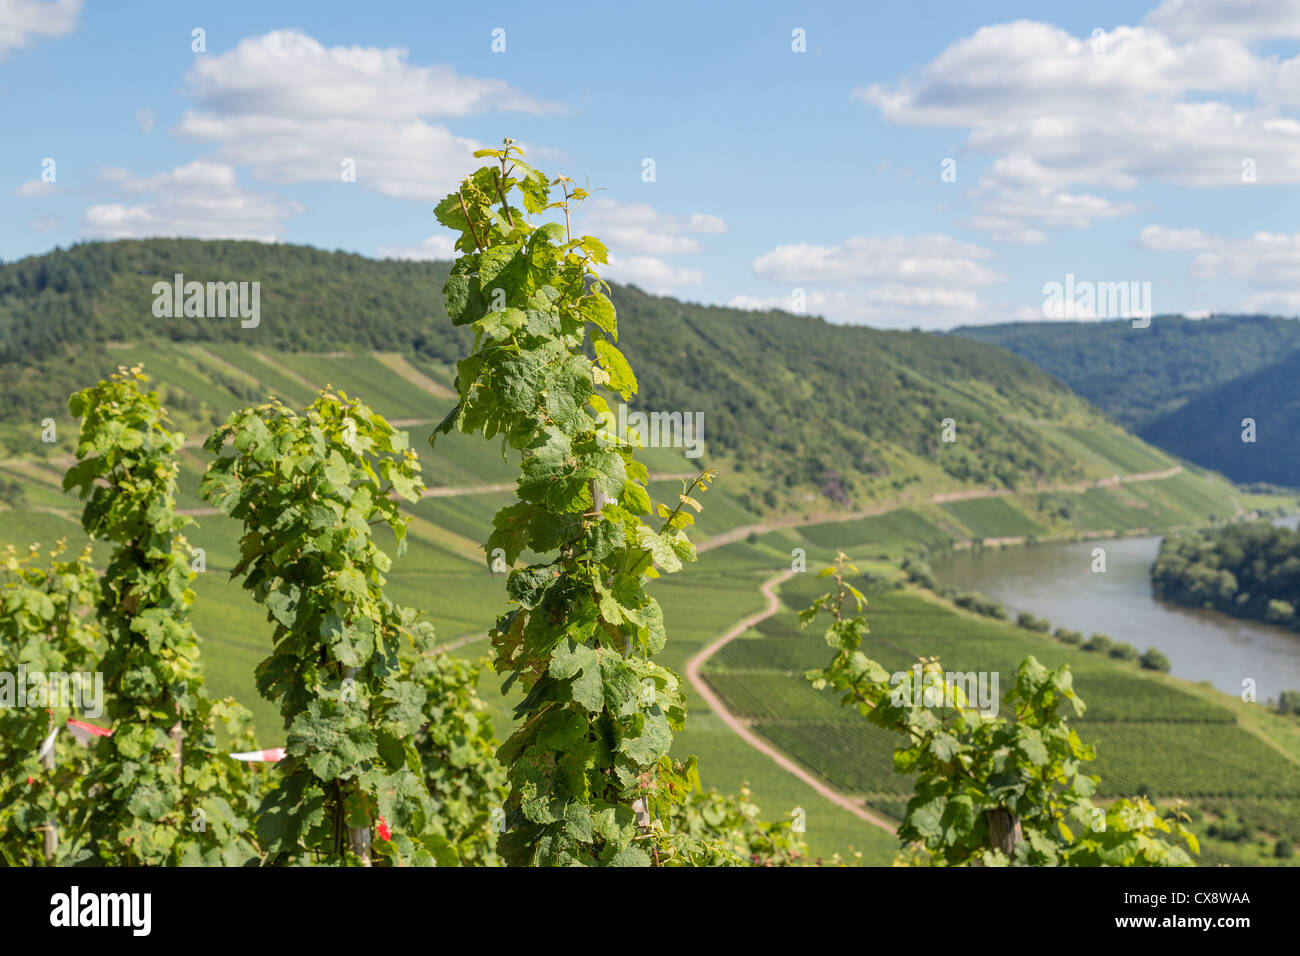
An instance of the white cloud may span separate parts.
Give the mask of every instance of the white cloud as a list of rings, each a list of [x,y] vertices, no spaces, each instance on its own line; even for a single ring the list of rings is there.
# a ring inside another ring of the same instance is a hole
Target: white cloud
[[[1047,242],[1047,236],[1043,231],[1029,227],[1020,220],[1000,216],[976,215],[961,223],[968,228],[989,232],[990,240],[999,243],[1030,245],[1039,245]]]
[[[86,209],[84,224],[86,235],[99,238],[187,237],[252,239],[273,242],[282,233],[286,219],[303,211],[302,205],[269,193],[250,191],[239,185],[233,167],[202,159],[167,172],[141,178],[120,169],[106,169],[99,178],[128,194],[142,196],[141,202],[99,204]]]
[[[433,235],[416,246],[383,246],[379,251],[379,258],[419,261],[444,261],[453,260],[459,255],[454,248],[456,238],[447,234]]]
[[[54,183],[37,180],[29,180],[15,188],[15,195],[26,198],[45,197],[55,195],[58,191],[58,186]]]
[[[613,253],[642,253],[654,256],[698,253],[701,248],[699,241],[691,235],[715,235],[726,233],[726,223],[718,216],[698,213],[682,218],[663,213],[644,203],[622,203],[607,197],[597,197],[577,208],[574,226],[576,234],[596,235]]]
[[[1156,251],[1192,251],[1206,249],[1211,245],[1211,239],[1198,229],[1171,229],[1157,225],[1151,225],[1144,228],[1139,235],[1138,241],[1143,247]]]
[[[1271,291],[1253,295],[1246,300],[1242,307],[1242,312],[1253,313],[1267,313],[1300,315],[1300,292]]]
[[[757,309],[773,308],[824,315],[833,322],[891,327],[944,328],[987,321],[995,311],[976,290],[1007,279],[984,263],[994,255],[989,249],[944,235],[854,237],[830,247],[804,243],[779,246],[753,261],[753,272],[764,279],[792,283],[791,292],[780,296],[737,295],[728,303],[735,307]],[[1018,223],[992,221],[980,225],[1015,228]],[[818,285],[850,286],[827,290]]]
[[[967,149],[1002,157],[1008,162],[1000,172],[1008,181],[1060,189],[1077,182],[1129,189],[1148,177],[1188,186],[1240,185],[1242,159],[1255,159],[1259,183],[1300,183],[1300,121],[1277,111],[1280,103],[1300,101],[1293,77],[1300,77],[1300,62],[1258,57],[1239,39],[1195,33],[1184,43],[1148,27],[1119,27],[1093,42],[1047,24],[1022,20],[983,28],[951,45],[925,68],[917,80],[857,89],[855,96],[898,124],[949,126],[968,129]]]
[[[863,324],[884,327],[913,327],[937,329],[990,321],[991,308],[971,290],[908,286],[885,286],[860,292],[841,290],[829,291],[817,290],[805,291],[802,303],[796,302],[793,296],[735,296],[726,303],[733,308],[761,311],[776,309],[825,316],[829,321],[845,324]]]
[[[602,276],[612,281],[634,284],[648,292],[660,295],[672,294],[682,286],[698,285],[703,282],[703,273],[698,269],[676,266],[656,257],[648,256],[619,256],[611,253],[608,265],[601,269]]]
[[[1293,286],[1300,283],[1300,233],[1290,235],[1264,232],[1258,232],[1246,239],[1240,240],[1216,237],[1211,247],[1198,253],[1190,265],[1190,275],[1195,278],[1210,279],[1226,278],[1243,280],[1257,284],[1284,284]]]
[[[1153,251],[1192,254],[1187,273],[1191,278],[1209,280],[1238,280],[1253,286],[1254,290],[1241,308],[1246,311],[1266,311],[1270,309],[1295,310],[1298,295],[1294,290],[1300,283],[1300,233],[1289,234],[1260,231],[1242,239],[1209,234],[1197,229],[1179,230],[1154,225],[1144,228],[1138,238],[1138,244]]]
[[[0,0],[0,60],[4,60],[12,50],[26,46],[33,37],[55,38],[69,35],[76,27],[82,5],[81,0]]]
[[[1115,202],[1100,196],[1067,192],[1052,183],[1053,173],[1022,152],[999,157],[980,178],[979,185],[968,194],[975,202],[979,214],[970,221],[988,220],[998,225],[991,226],[994,241],[1036,244],[1047,240],[1041,230],[1029,227],[1023,220],[1029,220],[1044,228],[1085,228],[1095,220],[1122,217],[1137,211],[1135,203]]]
[[[140,132],[146,135],[151,132],[156,123],[156,115],[153,110],[143,107],[136,112],[135,117]]]
[[[559,111],[559,105],[530,97],[498,79],[462,76],[447,66],[418,66],[408,63],[406,49],[351,46],[327,47],[298,30],[281,30],[243,40],[233,51],[198,58],[187,79],[197,108],[186,111],[176,131],[185,138],[216,144],[220,160],[250,166],[257,179],[272,182],[340,181],[344,160],[355,160],[358,185],[395,198],[438,199],[479,164],[470,154],[482,144],[454,133],[435,119],[502,110],[542,114]]]
[[[1300,38],[1300,3],[1295,0],[1164,0],[1159,7],[1147,15],[1144,23],[1172,36],[1183,37],[1206,35],[1225,36],[1248,40],[1275,38]]]
[[[962,286],[980,286],[1002,281],[1002,277],[978,261],[993,256],[989,250],[942,235],[925,235],[910,237],[855,237],[833,246],[822,246],[803,243],[780,246],[754,260],[751,267],[757,276],[778,281],[846,283],[867,280],[914,284],[941,283]]]

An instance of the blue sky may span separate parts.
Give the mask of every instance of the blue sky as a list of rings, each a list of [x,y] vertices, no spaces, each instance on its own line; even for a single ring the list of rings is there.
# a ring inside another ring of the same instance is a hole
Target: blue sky
[[[473,164],[468,152],[508,135],[525,144],[537,166],[603,187],[579,223],[615,253],[609,277],[693,301],[791,308],[798,288],[812,313],[883,327],[941,327],[1042,317],[1048,282],[1149,282],[1154,312],[1300,311],[1300,0],[1154,0],[1150,3],[804,3],[513,4],[0,0],[0,257],[8,261],[82,240],[164,235],[259,238],[383,256],[445,257],[449,244],[430,214],[432,206]],[[356,182],[341,181],[346,159],[356,161]],[[42,182],[44,160],[54,159],[54,183]],[[204,30],[205,52],[192,50],[194,29]],[[504,30],[505,51],[491,49],[497,28]],[[646,158],[654,159],[654,182],[642,179]],[[794,30],[803,30],[805,52],[795,52]]]

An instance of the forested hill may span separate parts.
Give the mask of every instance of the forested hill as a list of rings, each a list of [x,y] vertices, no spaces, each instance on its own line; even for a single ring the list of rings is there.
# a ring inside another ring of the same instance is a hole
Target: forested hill
[[[622,345],[641,380],[637,408],[704,413],[708,462],[726,461],[739,481],[748,481],[775,507],[777,498],[823,494],[842,503],[896,493],[910,484],[1006,486],[1067,481],[1084,477],[1077,446],[1056,438],[1060,427],[1078,431],[1110,431],[1125,448],[1139,444],[1104,424],[1094,410],[1035,366],[1004,351],[959,337],[835,326],[815,317],[699,306],[647,295],[633,287],[615,287]],[[433,379],[450,383],[452,361],[467,351],[468,333],[446,321],[441,290],[449,265],[376,260],[296,246],[233,241],[130,240],[85,244],[0,267],[0,422],[29,424],[50,415],[63,416],[65,396],[122,363],[134,361],[133,349],[173,341],[224,342],[262,352],[399,351]],[[153,285],[179,274],[198,282],[260,281],[260,323],[245,329],[238,318],[155,318]],[[941,443],[942,421],[955,421],[957,442]]]
[[[1300,487],[1300,348],[1274,364],[1204,392],[1179,409],[1143,428],[1144,438],[1185,457],[1219,471],[1239,482],[1261,482],[1288,487]],[[1254,421],[1254,442],[1242,442],[1242,421],[1248,417]]]
[[[1037,364],[1141,437],[1173,453],[1244,482],[1264,482],[1288,486],[1300,485],[1300,342],[1300,320],[1256,315],[1191,320],[1178,316],[1156,316],[1148,328],[1133,328],[1130,321],[1017,323],[956,329],[953,334],[1003,347]],[[1251,444],[1241,442],[1242,419],[1256,419],[1257,441]]]
[[[1177,409],[1208,390],[1268,366],[1293,349],[1300,349],[1300,321],[1270,316],[1218,316],[1203,320],[1192,320],[1179,316],[1156,316],[1147,328],[1134,328],[1129,320],[1078,322],[1026,322],[958,328],[952,334],[1000,346],[1035,363],[1128,428],[1138,430]]]

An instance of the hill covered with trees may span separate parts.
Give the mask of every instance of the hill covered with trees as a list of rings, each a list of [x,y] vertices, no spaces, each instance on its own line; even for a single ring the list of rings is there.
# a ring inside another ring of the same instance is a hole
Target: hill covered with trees
[[[617,285],[612,293],[620,318],[620,346],[637,368],[640,385],[634,408],[703,413],[708,460],[725,460],[772,508],[788,496],[824,497],[842,505],[890,494],[912,484],[1020,487],[1085,478],[1076,453],[1035,422],[1121,434],[1048,374],[1005,351],[958,337],[835,326],[813,316],[707,307],[649,295],[634,287]],[[451,383],[454,359],[466,352],[471,333],[446,321],[441,290],[449,264],[385,261],[297,246],[236,241],[127,240],[79,245],[0,267],[0,421],[26,427],[61,412],[65,395],[134,356],[92,345],[118,343],[212,342],[264,350],[310,352],[386,350],[401,352],[436,379]],[[260,282],[260,321],[246,329],[239,319],[155,316],[155,282],[171,283],[177,273],[190,282]],[[953,420],[956,441],[943,442],[944,419]]]
[[[953,334],[1003,347],[1041,367],[1119,422],[1153,444],[1242,482],[1262,482],[1290,487],[1300,484],[1300,401],[1293,386],[1300,371],[1300,321],[1279,316],[1222,316],[1196,321],[1177,316],[1156,316],[1148,328],[1133,328],[1129,321],[1016,323],[956,329]],[[1256,420],[1256,443],[1242,443],[1242,419]]]

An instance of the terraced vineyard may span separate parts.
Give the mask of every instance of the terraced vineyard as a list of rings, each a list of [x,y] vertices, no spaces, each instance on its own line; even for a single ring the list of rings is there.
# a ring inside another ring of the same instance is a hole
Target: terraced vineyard
[[[1088,706],[1084,717],[1073,720],[1082,739],[1095,745],[1098,757],[1088,771],[1101,776],[1101,797],[1131,796],[1141,789],[1165,801],[1178,797],[1208,806],[1245,802],[1274,836],[1289,835],[1300,826],[1300,816],[1287,810],[1300,796],[1300,761],[1286,755],[1249,728],[1239,724],[1231,708],[1179,687],[1177,681],[1078,650],[1015,626],[959,612],[925,593],[882,587],[876,575],[867,613],[871,631],[864,649],[889,669],[905,670],[921,655],[938,655],[949,670],[998,671],[1000,687],[1010,687],[1018,661],[1031,654],[1050,667],[1069,660],[1077,690]],[[898,818],[911,782],[893,771],[891,754],[898,741],[839,706],[830,694],[813,691],[802,675],[808,669],[824,665],[829,652],[817,628],[800,631],[795,612],[826,588],[825,580],[806,573],[792,578],[780,590],[784,609],[720,650],[710,661],[704,677],[735,713],[750,722],[753,729],[843,791],[859,796],[874,809]]]
[[[1002,498],[994,497],[956,501],[942,505],[944,510],[954,516],[970,533],[971,537],[978,539],[994,537],[1018,537],[1042,534],[1043,528],[1025,516],[1022,512]]]
[[[479,639],[502,604],[502,580],[489,571],[481,546],[496,510],[512,497],[509,491],[464,492],[510,482],[515,470],[492,446],[451,434],[430,455],[426,441],[434,423],[450,406],[446,369],[383,355],[311,355],[254,350],[225,343],[149,345],[144,360],[192,445],[183,452],[179,505],[197,516],[189,539],[205,551],[207,570],[197,581],[194,614],[212,690],[237,697],[253,710],[259,737],[268,747],[282,742],[277,716],[252,685],[252,673],[269,646],[270,628],[242,591],[225,580],[236,561],[239,528],[196,497],[206,455],[195,445],[232,407],[273,396],[300,407],[325,383],[360,396],[405,427],[421,457],[426,484],[451,490],[413,504],[408,550],[388,574],[394,598],[426,609],[441,640],[464,642],[466,654],[487,650]],[[703,554],[692,576],[657,583],[672,638],[663,662],[681,672],[687,657],[758,605],[756,586],[803,548],[811,565],[843,548],[892,557],[918,546],[941,549],[964,535],[1005,536],[1040,528],[1034,496],[1020,495],[900,508],[852,521],[819,523],[759,533]],[[799,632],[793,613],[822,587],[811,575],[798,575],[781,591],[789,609],[717,654],[705,676],[716,692],[763,736],[838,787],[864,796],[872,808],[898,816],[910,784],[892,771],[892,740],[809,687],[801,673],[824,662],[827,649],[819,634]],[[1233,724],[1232,712],[1088,655],[1075,654],[1079,686],[1091,707],[1082,728],[1097,729],[1103,755],[1096,768],[1121,788],[1146,784],[1161,794],[1201,779],[1199,793],[1246,794],[1263,805],[1296,785],[1288,768],[1239,776],[1240,785],[1172,765],[1163,755],[1178,752],[1188,767],[1187,748],[1172,750],[1159,734],[1200,725],[1218,732],[1194,743],[1258,756],[1257,739]],[[872,640],[882,661],[900,670],[921,653],[937,653],[955,669],[999,669],[1004,686],[1019,659],[1031,651],[1050,664],[1066,658],[1062,646],[1011,627],[960,614],[915,594],[880,589],[870,585]],[[691,721],[677,749],[700,755],[707,783],[731,789],[749,781],[763,807],[778,814],[799,806],[810,812],[809,840],[819,854],[862,849],[868,862],[889,862],[894,841],[831,804],[743,743],[693,700]],[[0,543],[81,541],[76,504],[59,489],[72,423],[57,411],[62,445],[36,447],[32,456],[0,462],[0,477],[22,487],[23,506],[2,512]],[[1190,475],[1075,495],[1078,501],[1148,501],[1150,509],[1098,510],[1078,525],[1127,526],[1156,512],[1169,521],[1201,521],[1206,510],[1226,508],[1228,487]],[[765,521],[729,491],[725,476],[707,496],[696,540]],[[650,449],[645,457],[658,474],[686,473],[702,465],[665,449]],[[500,728],[508,724],[512,702],[489,685],[482,688]],[[681,482],[663,478],[650,484],[655,497],[672,501]],[[868,568],[883,579],[897,573],[883,563]]]
[[[921,545],[936,548],[946,546],[950,536],[913,510],[902,508],[881,515],[841,522],[829,522],[800,528],[801,535],[822,548],[843,548],[869,541],[879,553],[887,553]]]

